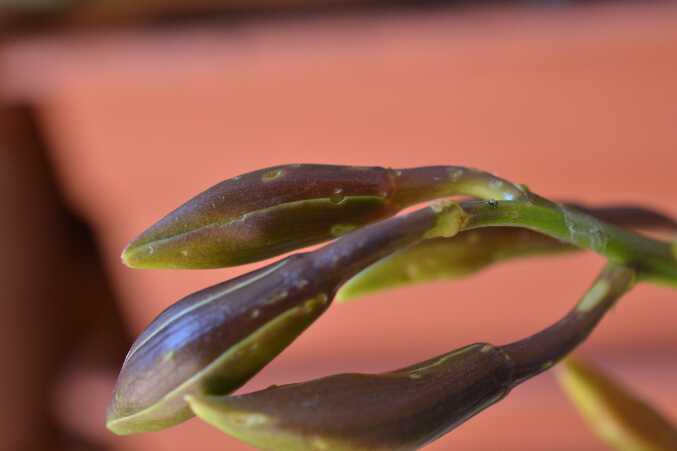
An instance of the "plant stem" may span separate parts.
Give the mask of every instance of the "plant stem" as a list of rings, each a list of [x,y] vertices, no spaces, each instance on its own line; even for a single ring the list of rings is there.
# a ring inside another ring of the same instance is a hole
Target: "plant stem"
[[[505,201],[473,201],[463,202],[462,206],[467,216],[463,230],[495,226],[513,226],[522,227],[539,232],[579,247],[589,249],[607,258],[610,262],[630,267],[637,271],[638,278],[677,287],[677,258],[673,253],[671,244],[630,232],[599,220],[576,209],[552,202],[530,193],[525,200]]]
[[[392,170],[394,187],[392,201],[400,208],[405,208],[414,204],[444,197],[459,195],[464,195],[482,199],[515,200],[526,198],[529,194],[528,189],[522,185],[518,185],[487,172],[471,168],[458,166],[430,166],[397,170]]]
[[[590,249],[615,263],[629,266],[636,270],[640,279],[677,287],[677,245],[651,239],[603,222],[571,206],[555,203],[530,192],[526,186],[513,183],[486,172],[470,168],[454,166],[431,166],[393,171],[394,194],[392,200],[394,204],[402,207],[429,200],[447,196],[466,195],[488,200],[487,202],[464,202],[463,206],[469,216],[464,229],[492,226],[513,226],[529,228],[582,248]],[[668,220],[667,225],[674,226],[674,222]]]
[[[580,301],[565,317],[546,329],[530,337],[501,347],[515,364],[515,372],[513,378],[513,385],[517,385],[547,369],[571,352],[587,338],[597,324],[620,297],[631,289],[635,280],[635,271],[627,267],[609,264],[602,272]]]

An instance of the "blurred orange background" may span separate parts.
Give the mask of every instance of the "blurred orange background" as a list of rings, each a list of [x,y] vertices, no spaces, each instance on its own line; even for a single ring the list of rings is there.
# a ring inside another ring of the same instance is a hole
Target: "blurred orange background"
[[[76,34],[48,40],[39,38],[19,42],[6,52],[6,91],[19,98],[37,98],[54,150],[53,159],[69,199],[94,226],[130,326],[136,334],[161,310],[187,294],[255,267],[202,271],[132,271],[118,261],[124,244],[183,201],[223,179],[270,165],[302,162],[405,167],[438,164],[466,165],[486,169],[551,198],[596,203],[635,202],[677,214],[677,6],[667,4],[583,6],[552,9],[494,7],[275,20],[220,27],[213,25],[176,30],[128,31],[82,39]],[[584,254],[513,262],[460,281],[433,283],[380,294],[333,308],[242,391],[340,372],[374,372],[397,368],[479,340],[500,344],[527,336],[561,317],[586,289],[603,262],[597,256]],[[674,332],[677,295],[669,289],[642,285],[626,296],[579,351],[619,377],[677,420],[677,336]],[[550,372],[515,390],[509,397],[427,448],[431,450],[604,450],[561,394]],[[244,450],[249,448],[195,420],[165,432],[118,438],[104,431],[103,420],[113,381],[81,377],[60,404],[64,412],[80,412],[71,422],[121,451]]]

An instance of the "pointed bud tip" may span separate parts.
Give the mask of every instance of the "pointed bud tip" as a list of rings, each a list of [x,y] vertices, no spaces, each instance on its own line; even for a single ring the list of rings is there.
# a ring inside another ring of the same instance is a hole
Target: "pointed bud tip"
[[[131,248],[131,244],[125,247],[120,256],[121,262],[126,266],[130,268],[136,268],[133,257],[133,253]]]
[[[230,397],[214,397],[199,395],[191,395],[183,398],[196,416],[208,424],[241,441],[261,449],[274,449],[282,451],[297,450],[324,449],[315,446],[320,438],[315,437],[310,444],[305,436],[277,430],[276,425],[278,421],[263,413],[243,411],[230,404]]]
[[[132,431],[129,431],[127,427],[125,427],[124,422],[117,418],[113,416],[107,416],[105,425],[107,429],[117,435],[128,435],[132,433]]]
[[[148,255],[148,246],[138,246],[133,242],[125,247],[120,257],[123,264],[132,269],[146,269],[154,267],[148,260],[142,256]]]
[[[160,253],[156,253],[156,245],[152,242],[140,243],[138,239],[128,244],[122,252],[120,257],[123,264],[132,269],[181,269],[204,268],[209,268],[209,266],[198,263],[194,264],[189,260],[185,258],[181,260],[172,255],[167,255],[167,252]],[[187,253],[180,255],[183,257],[187,256]]]
[[[116,435],[123,436],[141,433],[159,431],[165,429],[189,418],[192,415],[184,413],[171,420],[160,420],[150,421],[144,417],[145,413],[126,415],[118,415],[115,410],[112,404],[106,419],[106,428]]]
[[[119,414],[115,397],[109,407],[107,412],[105,425],[107,429],[117,435],[129,435],[138,432],[145,432],[136,428],[135,429],[132,421],[130,424],[129,416],[119,415]]]

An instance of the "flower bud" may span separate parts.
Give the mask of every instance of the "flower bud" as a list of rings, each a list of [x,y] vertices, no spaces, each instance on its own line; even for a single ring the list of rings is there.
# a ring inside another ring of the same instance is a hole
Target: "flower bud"
[[[313,252],[295,255],[253,272],[188,296],[160,314],[139,337],[129,352],[119,376],[107,423],[109,428],[119,434],[157,430],[179,423],[193,415],[184,400],[185,396],[196,394],[227,394],[241,386],[294,340],[297,336],[326,310],[339,286],[362,269],[396,250],[430,236],[449,236],[457,232],[463,219],[463,212],[457,204],[445,202],[402,216],[393,218],[365,227]]]
[[[357,228],[393,215],[404,208],[425,201],[458,194],[485,196],[500,199],[515,199],[524,193],[517,186],[480,171],[465,168],[440,166],[396,170],[377,167],[357,167],[306,164],[279,166],[253,172],[224,181],[193,198],[155,224],[128,245],[121,258],[128,266],[138,268],[211,268],[237,265],[261,260],[335,238]]]
[[[383,374],[341,374],[298,384],[284,385],[245,395],[228,397],[190,396],[188,400],[193,411],[203,420],[225,432],[260,449],[282,451],[323,450],[406,450],[419,448],[459,425],[506,395],[511,387],[512,377],[512,362],[501,350],[486,344],[474,344],[413,366]]]
[[[393,193],[389,170],[376,167],[363,168],[323,165],[290,165],[274,167],[253,172],[224,181],[193,198],[155,224],[128,245],[121,258],[129,266],[139,268],[210,268],[237,265],[261,260],[302,247],[319,243],[336,237],[356,228],[394,214],[398,211],[388,197]]]
[[[288,258],[276,264],[195,293],[174,304],[155,319],[138,338],[128,354],[118,379],[112,404],[108,411],[107,427],[118,434],[158,430],[176,424],[192,416],[183,399],[188,394],[203,391],[211,393],[228,393],[240,387],[288,345],[327,308],[334,289],[331,285],[301,277],[299,267],[300,256]]]
[[[634,283],[635,271],[629,268],[609,264],[574,309],[556,323],[530,337],[499,347],[487,344],[475,344],[425,362],[389,373],[377,375],[357,374],[343,374],[301,383],[282,386],[240,396],[224,397],[191,395],[186,399],[197,416],[226,433],[262,449],[281,451],[296,451],[324,449],[347,450],[405,450],[416,449],[436,439],[502,398],[514,387],[550,368],[582,342],[610,308]]]

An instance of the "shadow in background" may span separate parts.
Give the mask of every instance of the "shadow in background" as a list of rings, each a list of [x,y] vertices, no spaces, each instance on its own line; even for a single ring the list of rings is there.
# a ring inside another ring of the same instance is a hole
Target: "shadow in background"
[[[59,387],[69,384],[63,377],[85,370],[114,376],[128,347],[129,337],[117,309],[115,295],[104,271],[91,229],[64,202],[52,172],[34,112],[28,107],[6,106],[0,109],[0,205],[4,206],[0,226],[0,247],[3,257],[0,261],[0,278],[3,291],[0,306],[0,353],[3,357],[3,370],[0,374],[0,433],[3,443],[2,449],[15,451],[103,449],[99,444],[87,443],[86,431],[69,430],[64,424],[71,424],[69,419],[55,418],[55,399]]]

